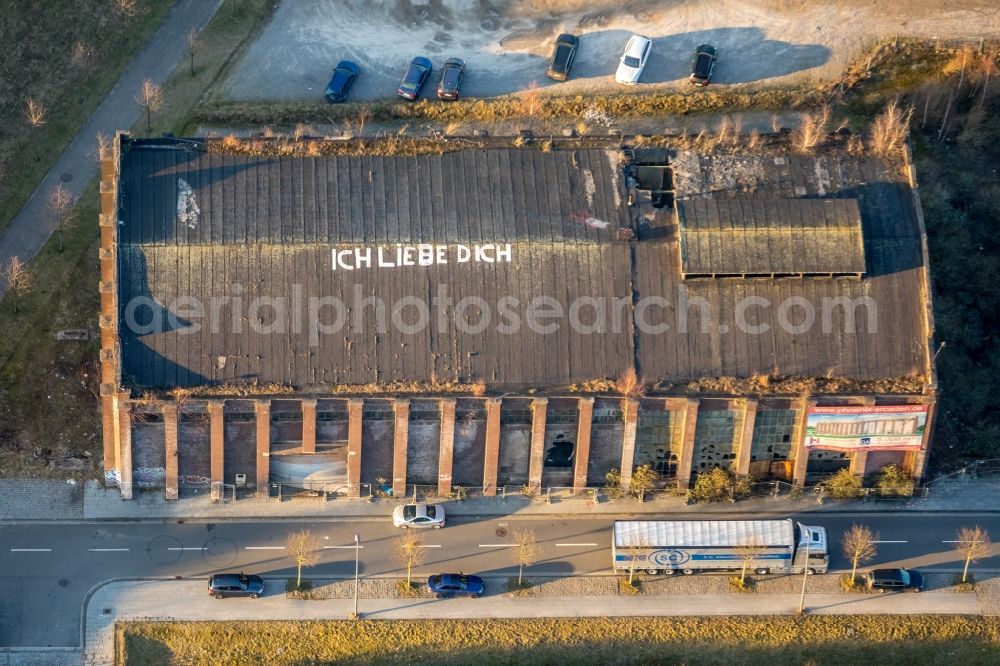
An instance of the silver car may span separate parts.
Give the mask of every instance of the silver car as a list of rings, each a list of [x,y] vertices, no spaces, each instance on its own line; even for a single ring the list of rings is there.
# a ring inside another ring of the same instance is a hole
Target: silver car
[[[445,512],[441,505],[418,503],[395,506],[393,513],[393,527],[407,528],[411,527],[418,528],[440,528],[445,526]]]

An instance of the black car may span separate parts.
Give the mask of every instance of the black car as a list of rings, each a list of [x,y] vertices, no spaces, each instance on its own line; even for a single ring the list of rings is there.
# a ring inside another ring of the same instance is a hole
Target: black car
[[[264,589],[263,579],[256,575],[247,575],[242,573],[213,574],[208,583],[208,593],[216,598],[247,596],[253,599],[263,595]]]
[[[707,44],[701,44],[695,51],[692,59],[691,68],[691,74],[689,79],[692,84],[700,86],[707,86],[710,82],[717,58],[717,52],[715,48]]]
[[[334,70],[330,81],[325,91],[325,97],[328,102],[333,103],[338,103],[343,102],[358,76],[360,72],[359,66],[351,61],[344,60],[338,63]]]
[[[459,94],[464,75],[465,61],[458,58],[449,58],[445,63],[437,92],[438,99],[455,100],[459,98]]]
[[[432,64],[430,60],[424,57],[417,56],[412,60],[397,90],[399,96],[409,100],[415,100],[418,96],[420,91],[432,72]]]
[[[485,590],[484,581],[478,576],[459,574],[446,574],[431,575],[428,580],[428,590],[438,598],[442,598],[454,596],[468,596],[474,599],[482,595]]]
[[[546,73],[549,78],[559,81],[564,81],[568,79],[575,57],[579,42],[577,37],[571,34],[562,34],[557,39],[553,52],[550,65]]]
[[[900,591],[908,589],[918,592],[923,589],[923,577],[917,570],[898,569],[876,569],[869,573],[866,581],[869,588],[880,592],[896,590]]]

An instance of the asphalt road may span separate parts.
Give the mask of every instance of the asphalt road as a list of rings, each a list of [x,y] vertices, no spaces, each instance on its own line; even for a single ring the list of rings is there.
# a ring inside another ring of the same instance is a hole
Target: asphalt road
[[[401,533],[386,520],[333,522],[245,522],[13,524],[0,528],[0,646],[78,646],[80,613],[87,590],[104,580],[126,577],[204,577],[220,571],[241,570],[279,578],[294,575],[294,567],[284,550],[284,541],[290,530],[309,529],[325,542],[322,560],[306,573],[311,578],[353,576],[353,534],[361,537],[360,567],[363,576],[400,575],[393,557],[392,541]],[[489,575],[515,574],[510,551],[513,530],[530,528],[536,532],[541,557],[529,570],[534,575],[578,575],[610,573],[610,519],[509,519],[492,517],[452,519],[445,529],[422,532],[422,539],[429,552],[417,575],[448,570]],[[1000,534],[1000,514],[866,514],[792,516],[827,528],[834,550],[830,563],[834,569],[848,566],[839,552],[839,537],[856,521],[879,532],[881,543],[874,565],[918,567],[938,571],[959,568],[961,563],[950,542],[959,526],[981,525],[994,534]],[[1000,552],[976,565],[979,570],[1000,568]]]

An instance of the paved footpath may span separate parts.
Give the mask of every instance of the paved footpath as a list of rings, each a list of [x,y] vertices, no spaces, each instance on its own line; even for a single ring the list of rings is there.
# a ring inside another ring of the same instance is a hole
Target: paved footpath
[[[268,581],[266,597],[256,600],[216,600],[205,595],[204,581],[131,581],[110,583],[98,589],[92,596],[86,609],[85,650],[86,663],[96,665],[112,664],[114,656],[114,622],[122,620],[340,620],[348,618],[353,611],[353,599],[309,601],[287,599],[282,592],[283,581]],[[362,599],[358,607],[362,617],[368,619],[458,619],[481,618],[646,616],[767,615],[788,615],[797,613],[800,596],[793,594],[714,594],[683,597],[683,603],[677,603],[677,597],[616,596],[608,597],[492,597],[488,599]],[[916,594],[861,595],[835,594],[806,595],[807,612],[820,614],[980,614],[976,594],[941,591]]]
[[[201,32],[224,0],[179,0],[146,45],[130,64],[114,87],[86,122],[0,238],[0,266],[14,256],[30,261],[40,250],[53,232],[46,209],[46,197],[53,188],[61,184],[69,191],[75,201],[99,170],[95,156],[97,132],[101,131],[111,137],[118,129],[129,129],[140,117],[140,110],[133,98],[147,77],[159,86],[163,84],[187,51],[187,35],[192,27]],[[0,297],[4,296],[5,286],[0,282]]]

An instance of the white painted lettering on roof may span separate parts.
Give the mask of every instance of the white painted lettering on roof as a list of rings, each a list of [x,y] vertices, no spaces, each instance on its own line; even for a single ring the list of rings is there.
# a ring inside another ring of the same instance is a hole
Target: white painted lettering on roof
[[[472,245],[456,244],[444,245],[428,244],[384,246],[370,246],[331,250],[331,262],[332,270],[351,270],[367,268],[396,268],[406,266],[428,266],[452,263],[511,263],[513,258],[512,244],[499,244],[487,243]]]
[[[179,223],[183,224],[192,229],[196,227],[200,213],[200,208],[198,205],[194,191],[188,183],[183,179],[178,178],[177,218]]]

